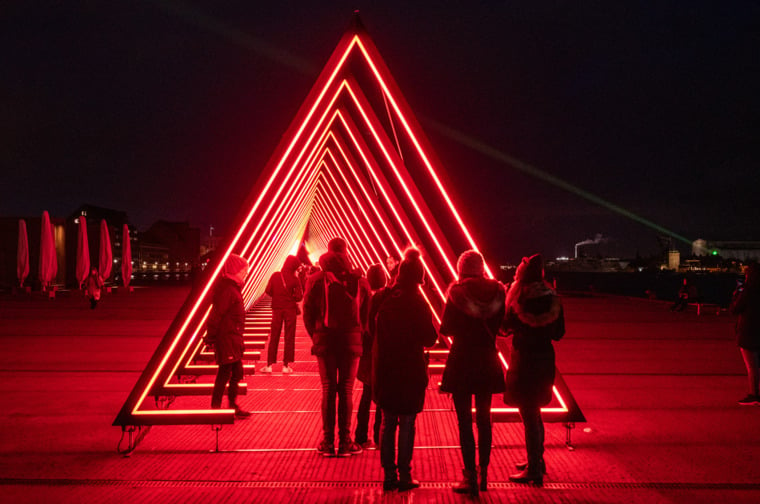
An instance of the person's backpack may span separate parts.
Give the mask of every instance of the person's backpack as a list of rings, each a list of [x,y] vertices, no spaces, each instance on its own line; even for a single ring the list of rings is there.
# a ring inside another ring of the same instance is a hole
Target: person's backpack
[[[347,331],[355,328],[360,325],[359,307],[360,303],[360,290],[357,284],[355,296],[351,294],[348,287],[348,282],[339,280],[332,272],[326,272],[324,276],[324,326],[329,329]]]

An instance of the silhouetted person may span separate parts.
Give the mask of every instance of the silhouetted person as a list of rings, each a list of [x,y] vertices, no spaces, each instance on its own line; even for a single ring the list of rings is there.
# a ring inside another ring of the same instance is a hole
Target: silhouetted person
[[[85,281],[85,289],[90,302],[90,308],[95,309],[99,300],[100,300],[103,286],[104,286],[104,282],[101,276],[100,276],[97,268],[92,268],[90,273]]]
[[[386,259],[386,265],[389,276],[388,286],[392,287],[394,284],[398,275],[401,258],[396,252],[392,252]]]
[[[264,373],[272,373],[272,365],[276,362],[280,336],[284,324],[284,337],[283,374],[289,374],[294,371],[290,365],[295,359],[295,339],[296,321],[299,309],[297,304],[303,297],[302,287],[295,274],[301,262],[293,255],[286,257],[281,271],[272,273],[264,292],[272,298],[272,315],[268,345],[267,358],[267,365],[260,370]]]
[[[677,299],[671,308],[671,311],[683,311],[687,307],[689,302],[696,302],[698,295],[696,286],[688,282],[687,278],[684,278],[682,286],[679,290]]]
[[[356,416],[357,422],[355,430],[355,442],[365,449],[371,448],[379,444],[382,415],[380,408],[375,408],[375,414],[373,428],[373,439],[369,441],[368,434],[370,411],[372,400],[372,350],[375,337],[375,317],[382,301],[389,291],[385,287],[387,280],[385,269],[379,264],[373,264],[368,268],[367,278],[372,294],[369,306],[369,312],[367,328],[362,332],[362,353],[359,363],[357,378],[363,383],[363,389]]]
[[[376,318],[376,336],[373,351],[373,388],[375,401],[382,410],[381,463],[384,470],[384,490],[389,491],[398,488],[401,492],[421,486],[419,482],[411,477],[411,464],[414,444],[416,415],[422,411],[428,382],[427,361],[423,348],[431,346],[437,341],[437,334],[432,321],[432,311],[418,289],[423,280],[424,271],[419,252],[415,249],[408,249],[400,265],[397,280],[380,306]],[[396,433],[398,429],[398,458],[396,461]]]
[[[218,366],[218,370],[213,389],[211,407],[215,409],[221,408],[222,398],[224,390],[228,383],[228,406],[235,411],[235,417],[246,418],[252,414],[242,409],[237,403],[238,385],[243,377],[242,359],[244,351],[243,333],[245,322],[245,310],[241,293],[241,289],[248,272],[248,261],[244,258],[233,254],[228,257],[214,288],[211,313],[208,319],[206,341],[214,347],[215,360]]]
[[[740,405],[755,405],[760,404],[760,393],[759,388],[760,380],[760,267],[757,263],[752,263],[746,267],[744,285],[739,287],[734,293],[730,308],[731,313],[738,315],[735,328],[738,344],[748,373],[749,389],[748,395],[738,401]]]
[[[486,490],[492,438],[492,431],[490,411],[492,394],[503,392],[505,387],[503,371],[495,344],[496,337],[504,315],[505,305],[505,289],[500,282],[485,277],[485,265],[482,255],[473,249],[460,254],[457,264],[459,279],[449,287],[440,329],[441,334],[451,336],[453,340],[442,378],[440,390],[451,393],[457,417],[464,470],[464,480],[452,489],[458,493],[477,494],[479,490],[475,460],[475,442],[472,424],[472,400],[474,395],[478,435],[478,451],[481,476],[480,489]]]
[[[369,301],[369,286],[366,280],[352,272],[345,241],[340,238],[334,238],[328,244],[328,251],[320,257],[319,262],[322,269],[309,277],[306,285],[303,308],[304,325],[313,342],[312,353],[317,357],[322,388],[322,401],[321,406],[323,429],[323,438],[317,449],[323,456],[334,456],[335,450],[336,394],[338,397],[338,433],[339,439],[338,456],[345,457],[362,452],[362,448],[350,438],[350,425],[352,410],[352,396],[359,358],[362,352],[362,330],[366,326]]]
[[[512,346],[506,380],[505,402],[518,407],[524,425],[527,456],[527,463],[518,464],[519,472],[508,477],[511,481],[524,483],[531,482],[542,486],[545,471],[544,452],[544,428],[540,409],[551,401],[555,370],[555,354],[552,342],[561,339],[565,332],[563,309],[559,297],[544,279],[543,260],[539,253],[523,259],[516,271],[515,280],[508,290],[506,304],[506,315],[502,326],[504,331],[512,334]]]

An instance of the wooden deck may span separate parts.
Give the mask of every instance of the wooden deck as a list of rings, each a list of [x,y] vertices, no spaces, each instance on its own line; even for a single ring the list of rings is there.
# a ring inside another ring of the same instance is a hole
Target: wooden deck
[[[449,486],[459,477],[461,465],[455,418],[449,396],[438,393],[432,379],[423,413],[418,418],[413,472],[424,486],[406,494],[382,494],[379,451],[373,450],[348,458],[323,458],[314,451],[321,435],[319,378],[306,333],[299,327],[294,375],[282,375],[280,362],[270,376],[258,372],[246,378],[248,392],[240,401],[254,416],[221,428],[216,453],[216,432],[209,426],[153,426],[130,458],[116,454],[120,430],[110,424],[187,293],[182,289],[138,289],[133,295],[113,294],[92,312],[78,293],[60,293],[55,300],[3,298],[0,305],[0,388],[4,403],[0,444],[0,499],[4,502],[421,502],[465,502],[469,499],[451,493]],[[743,367],[732,337],[732,318],[693,312],[673,314],[659,304],[618,298],[565,299],[569,334],[557,346],[559,367],[588,420],[573,432],[575,451],[566,449],[564,427],[547,423],[546,456],[549,472],[543,489],[508,483],[514,463],[525,458],[521,424],[495,423],[491,471],[492,489],[479,498],[485,502],[760,502],[760,467],[756,464],[760,408],[736,406],[746,387]],[[207,405],[208,396],[178,397],[176,407]],[[353,394],[356,406],[362,389],[358,382]]]

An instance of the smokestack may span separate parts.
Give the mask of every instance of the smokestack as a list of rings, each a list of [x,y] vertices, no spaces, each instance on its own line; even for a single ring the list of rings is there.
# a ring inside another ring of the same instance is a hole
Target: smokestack
[[[580,246],[592,244],[596,244],[607,241],[607,237],[605,239],[601,233],[597,233],[594,239],[589,239],[579,242],[575,244],[575,257],[577,260],[578,254],[578,247]]]

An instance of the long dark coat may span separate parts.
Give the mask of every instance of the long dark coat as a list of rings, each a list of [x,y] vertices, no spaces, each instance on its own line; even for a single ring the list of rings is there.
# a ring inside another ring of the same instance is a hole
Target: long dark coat
[[[505,305],[505,293],[503,285],[495,280],[479,277],[467,277],[451,285],[448,292],[440,329],[442,335],[452,336],[453,341],[444,371],[440,389],[445,392],[457,393],[499,393],[504,391],[505,384],[503,370],[495,343],[495,338],[504,315]]]
[[[221,278],[215,288],[213,295],[213,307],[207,323],[207,334],[205,340],[214,346],[215,360],[218,365],[227,364],[238,361],[242,359],[244,350],[243,333],[245,321],[245,310],[240,288],[235,281],[228,278]]]
[[[735,292],[733,298],[730,308],[731,313],[737,315],[736,328],[737,343],[739,347],[749,350],[760,350],[760,281],[758,270],[756,266],[752,266],[747,275],[746,282],[743,288]]]
[[[379,407],[397,414],[415,414],[422,411],[428,382],[427,363],[423,348],[434,345],[438,336],[432,321],[432,311],[415,286],[404,288],[398,285],[389,291],[378,311],[376,319],[376,335],[372,353],[373,357],[373,399]]]
[[[506,379],[505,403],[518,406],[543,406],[551,402],[553,385],[555,374],[555,355],[552,342],[561,339],[565,332],[565,326],[562,306],[558,296],[542,281],[522,285],[516,284],[511,288],[520,290],[515,303],[509,303],[503,325],[503,331],[513,334],[512,347]]]
[[[391,288],[382,288],[373,294],[370,300],[367,329],[362,333],[362,354],[360,358],[357,374],[357,379],[366,384],[371,384],[372,378],[372,360],[373,350],[376,331],[376,316],[381,305],[390,292]]]

